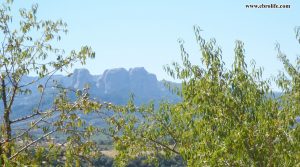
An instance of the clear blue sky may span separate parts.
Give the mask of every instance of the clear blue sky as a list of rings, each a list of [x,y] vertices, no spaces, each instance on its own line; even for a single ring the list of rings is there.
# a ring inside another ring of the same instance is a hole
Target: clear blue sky
[[[300,0],[231,0],[227,1],[221,0],[150,0],[146,1],[138,0],[111,0],[107,1],[101,0],[84,0],[86,1],[66,0],[62,1],[56,0],[41,0],[37,1],[29,0],[23,1],[15,2],[16,7],[28,7],[31,3],[38,2],[39,6],[39,10],[38,14],[39,18],[62,19],[69,24],[69,33],[59,45],[67,50],[74,49],[86,44],[91,46],[96,52],[96,59],[88,61],[85,67],[89,69],[92,74],[100,74],[106,69],[110,68],[123,67],[128,68],[141,66],[145,67],[148,71],[157,75],[158,79],[170,79],[163,70],[163,65],[169,64],[173,61],[180,61],[180,54],[177,39],[181,38],[185,40],[186,49],[190,52],[192,61],[199,64],[200,60],[200,56],[196,42],[194,38],[193,25],[199,25],[203,30],[203,36],[207,38],[216,37],[218,44],[223,48],[223,57],[229,68],[233,58],[234,41],[238,39],[245,42],[246,56],[248,61],[255,58],[257,65],[265,67],[265,76],[275,75],[283,67],[276,57],[276,52],[274,48],[276,42],[280,43],[282,48],[291,60],[295,60],[297,54],[300,54],[299,45],[295,40],[294,27],[300,25]],[[246,9],[245,4],[263,4],[275,3],[291,5],[291,9]]]

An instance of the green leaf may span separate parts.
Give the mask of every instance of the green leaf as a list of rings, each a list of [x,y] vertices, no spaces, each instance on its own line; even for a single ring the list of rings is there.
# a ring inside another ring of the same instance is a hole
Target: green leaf
[[[44,89],[43,85],[39,84],[41,85],[38,85],[38,90],[41,94],[44,90]]]

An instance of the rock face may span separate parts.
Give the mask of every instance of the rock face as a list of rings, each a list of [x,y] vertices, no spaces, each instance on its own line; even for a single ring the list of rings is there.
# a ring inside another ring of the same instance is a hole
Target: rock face
[[[155,100],[161,96],[161,91],[160,93],[158,85],[159,86],[156,76],[154,74],[150,74],[142,67],[138,67],[140,68],[134,68],[129,70],[130,82],[130,88],[132,92],[139,100],[144,101]]]
[[[104,83],[104,94],[110,95],[121,93],[129,93],[129,75],[127,71],[123,68],[118,68],[116,69],[106,70],[103,74],[103,75],[98,81],[102,82],[103,85]]]
[[[87,82],[91,88],[91,94],[95,96],[104,101],[108,101],[113,102],[119,104],[124,104],[129,100],[130,95],[134,95],[135,99],[135,102],[139,104],[148,102],[152,100],[159,100],[166,96],[165,90],[163,91],[161,82],[159,82],[154,74],[149,73],[142,67],[135,68],[131,68],[128,72],[125,68],[118,68],[106,70],[103,74],[99,76],[95,76],[91,75],[87,69],[76,69],[73,74],[72,78],[72,82],[70,86],[76,89],[82,89]],[[177,97],[172,96],[173,100]],[[168,96],[171,96],[169,93]]]
[[[72,76],[71,86],[77,89],[81,89],[84,88],[85,84],[89,84],[91,87],[94,83],[93,77],[87,69],[75,69]]]
[[[127,98],[130,91],[129,86],[129,76],[127,71],[123,68],[115,68],[117,69],[106,70],[103,74],[102,76],[97,79],[97,84],[98,92],[100,96],[99,98],[105,101],[114,101],[117,103],[123,103]]]

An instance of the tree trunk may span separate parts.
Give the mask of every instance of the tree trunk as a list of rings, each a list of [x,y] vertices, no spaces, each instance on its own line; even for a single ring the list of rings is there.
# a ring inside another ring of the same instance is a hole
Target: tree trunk
[[[11,155],[11,142],[10,144],[11,136],[11,130],[10,113],[10,109],[8,108],[6,94],[6,89],[5,80],[6,79],[2,78],[1,83],[2,93],[1,91],[3,103],[4,109],[3,122],[4,120],[4,133],[3,135],[5,143],[4,144],[5,149],[4,150],[5,155],[9,158]]]

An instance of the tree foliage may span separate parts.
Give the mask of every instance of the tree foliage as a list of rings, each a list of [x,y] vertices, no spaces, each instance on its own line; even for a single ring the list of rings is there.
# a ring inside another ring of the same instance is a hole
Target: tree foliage
[[[182,101],[176,104],[170,104],[164,101],[156,108],[153,104],[136,108],[131,102],[123,109],[122,114],[116,114],[111,120],[111,131],[114,136],[116,149],[120,152],[117,158],[120,166],[124,166],[132,159],[136,157],[145,156],[151,161],[160,155],[171,157],[177,155],[181,156],[187,166],[296,166],[300,164],[300,135],[300,129],[296,120],[300,113],[300,60],[299,56],[295,65],[291,64],[278,45],[278,57],[283,62],[285,69],[275,80],[282,93],[279,97],[275,96],[270,87],[272,79],[262,79],[262,68],[257,68],[253,60],[249,67],[245,60],[244,42],[237,41],[235,45],[235,57],[232,66],[228,69],[222,59],[222,50],[217,45],[215,39],[206,40],[201,36],[199,27],[195,27],[194,31],[201,55],[201,62],[196,66],[189,61],[189,56],[184,47],[184,43],[180,40],[180,47],[182,59],[182,63],[175,63],[165,68],[169,75],[182,81],[181,90],[176,92],[182,97]],[[296,29],[297,38],[299,42],[299,29]]]
[[[175,79],[181,80],[181,87],[173,89],[182,99],[181,103],[171,104],[163,101],[157,106],[153,103],[136,107],[133,98],[124,106],[119,106],[108,103],[100,103],[90,98],[87,88],[80,90],[65,88],[57,82],[52,80],[53,75],[59,71],[65,71],[76,63],[85,64],[87,58],[94,58],[95,54],[90,47],[84,46],[78,51],[73,50],[67,55],[64,50],[55,47],[55,42],[61,40],[61,36],[67,32],[66,25],[63,21],[41,20],[37,18],[38,5],[33,5],[31,9],[19,9],[19,18],[12,15],[12,1],[8,1],[0,6],[0,29],[1,33],[0,60],[0,93],[1,103],[0,166],[45,165],[75,166],[92,165],[94,158],[99,156],[99,150],[91,137],[97,131],[112,137],[118,154],[115,160],[117,166],[125,166],[132,160],[139,158],[157,164],[160,157],[181,159],[187,166],[300,166],[300,128],[297,122],[300,114],[300,57],[296,59],[296,64],[291,63],[277,44],[278,58],[283,63],[285,70],[276,77],[275,82],[282,92],[279,96],[275,96],[271,89],[272,80],[262,78],[262,69],[256,67],[253,60],[250,65],[246,63],[244,45],[240,40],[235,43],[235,58],[230,69],[226,67],[222,59],[222,50],[217,45],[215,39],[206,40],[201,36],[199,27],[194,27],[195,35],[201,55],[201,60],[198,66],[190,63],[188,53],[185,49],[183,41],[179,41],[182,61],[165,67],[166,72]],[[29,115],[12,118],[13,108],[16,98],[20,97],[25,99],[33,90],[40,93],[39,102]],[[94,127],[79,116],[95,112],[108,122],[109,126],[105,128]],[[46,100],[50,107],[45,109],[44,105],[45,99],[44,95],[54,88],[56,95],[53,101]],[[38,80],[34,80],[24,83],[23,79],[30,74],[35,74],[39,76]],[[29,87],[36,84],[40,79],[45,81],[34,90]],[[296,40],[300,43],[300,30],[296,28]],[[56,136],[62,136],[63,140],[58,143]]]
[[[78,51],[73,50],[67,55],[64,50],[55,47],[55,43],[61,40],[61,36],[67,33],[67,25],[63,21],[41,20],[37,18],[37,13],[38,5],[32,5],[31,9],[19,9],[19,15],[13,15],[14,11],[14,7],[12,1],[8,1],[0,6],[0,34],[1,38],[0,55],[0,78],[1,84],[0,88],[1,108],[0,161],[0,166],[15,166],[28,164],[41,166],[46,163],[64,164],[66,166],[80,166],[81,163],[88,163],[90,158],[97,155],[95,144],[89,137],[94,133],[94,128],[80,118],[80,113],[86,114],[101,108],[101,104],[89,99],[88,89],[78,91],[64,88],[58,83],[52,80],[52,76],[59,71],[65,71],[76,63],[85,64],[87,58],[94,58],[95,54],[90,47],[84,46]],[[40,92],[39,102],[29,115],[13,118],[12,117],[14,103],[16,98],[24,98],[33,91]],[[39,75],[39,79],[24,83],[23,78],[30,74]],[[45,94],[54,89],[55,89],[56,95],[53,101],[44,98]],[[64,142],[59,145],[53,136],[59,135],[65,136]],[[34,90],[28,88],[35,84],[41,80],[45,80]],[[46,99],[50,107],[46,109],[43,105]],[[76,98],[71,99],[70,94],[76,95]]]

